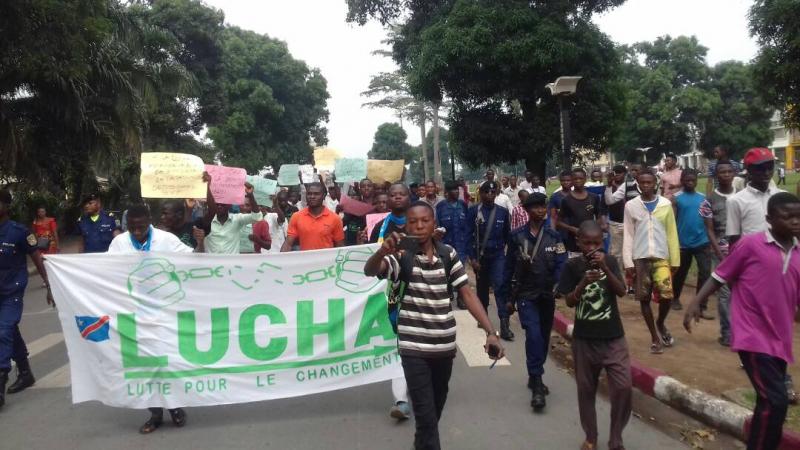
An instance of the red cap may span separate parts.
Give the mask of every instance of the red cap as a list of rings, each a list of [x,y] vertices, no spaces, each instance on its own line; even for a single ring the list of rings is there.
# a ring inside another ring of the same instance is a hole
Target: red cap
[[[767,148],[752,148],[747,151],[743,160],[744,165],[747,166],[756,164],[760,164],[766,162],[774,162],[775,158],[771,151]]]

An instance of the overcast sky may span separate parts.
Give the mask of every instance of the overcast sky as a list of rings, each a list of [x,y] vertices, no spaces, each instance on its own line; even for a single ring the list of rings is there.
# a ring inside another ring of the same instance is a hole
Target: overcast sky
[[[224,11],[227,23],[268,35],[287,42],[290,51],[295,58],[303,60],[310,66],[319,68],[328,83],[330,120],[328,124],[330,146],[339,149],[347,156],[366,156],[378,124],[398,121],[391,111],[370,109],[360,106],[367,100],[359,94],[366,89],[371,75],[395,69],[391,59],[372,55],[372,51],[381,47],[386,34],[376,23],[360,26],[345,23],[346,4],[343,0],[207,0],[208,4]],[[749,37],[746,14],[752,0],[628,0],[624,5],[596,19],[601,29],[619,43],[632,43],[645,40],[652,40],[661,35],[696,35],[701,44],[709,48],[708,59],[710,64],[729,59],[748,61],[756,54],[756,43]],[[418,145],[420,140],[418,129],[404,123],[411,144]]]

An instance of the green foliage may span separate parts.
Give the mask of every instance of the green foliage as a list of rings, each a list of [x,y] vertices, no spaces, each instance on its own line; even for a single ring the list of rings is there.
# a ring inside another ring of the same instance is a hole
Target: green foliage
[[[327,131],[322,124],[328,119],[326,82],[318,70],[308,68],[306,63],[293,59],[284,42],[235,27],[227,27],[222,34],[224,71],[222,89],[226,100],[225,119],[209,129],[209,135],[220,152],[219,157],[227,165],[242,167],[253,173],[267,166],[277,167],[286,162],[308,162],[312,155],[312,143],[323,145],[327,143]]]
[[[407,134],[399,124],[393,123],[383,123],[378,128],[374,136],[374,142],[372,147],[368,154],[369,159],[396,160],[403,160],[407,162],[412,158],[412,152],[411,147],[407,142]]]
[[[755,60],[755,74],[758,81],[758,89],[773,107],[783,112],[786,124],[793,128],[800,128],[800,20],[800,2],[793,0],[756,0],[750,10],[749,18],[751,34],[756,37],[761,47],[758,55]]]
[[[411,92],[430,101],[441,101],[444,97],[452,101],[449,122],[451,142],[457,144],[459,160],[476,165],[522,160],[539,167],[559,146],[558,107],[544,85],[563,75],[580,75],[584,77],[573,103],[574,140],[576,145],[599,150],[608,143],[617,131],[615,117],[620,116],[623,105],[620,94],[621,86],[615,81],[619,65],[612,42],[590,22],[591,14],[622,3],[618,1],[512,1],[498,2],[456,0],[427,2],[399,2],[349,1],[351,19],[360,22],[371,16],[383,22],[400,17],[396,10],[407,14],[394,41],[393,55],[408,79]]]
[[[657,161],[663,153],[685,153],[697,147],[709,154],[714,146],[721,145],[729,147],[734,155],[740,155],[749,147],[767,145],[771,134],[769,128],[770,111],[761,98],[752,76],[751,67],[739,62],[723,62],[712,68],[706,64],[707,48],[699,44],[695,37],[680,36],[675,38],[664,36],[652,42],[643,42],[630,47],[620,48],[624,63],[623,70],[626,92],[627,112],[626,125],[612,146],[619,158],[630,159],[638,158],[636,148],[651,147],[647,161]]]

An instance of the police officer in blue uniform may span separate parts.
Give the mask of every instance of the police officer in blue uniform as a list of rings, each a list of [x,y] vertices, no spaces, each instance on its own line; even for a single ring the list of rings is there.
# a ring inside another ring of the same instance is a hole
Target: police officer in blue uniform
[[[81,235],[81,241],[79,247],[79,253],[103,253],[107,251],[113,238],[121,232],[113,215],[105,212],[102,208],[101,199],[95,194],[91,194],[83,200],[84,215],[78,219],[78,225]]]
[[[0,408],[5,402],[6,387],[12,359],[17,363],[18,377],[8,390],[9,394],[19,392],[32,385],[35,381],[27,358],[28,352],[18,327],[23,312],[23,296],[28,280],[26,257],[30,255],[47,288],[47,298],[48,304],[54,305],[44,267],[35,236],[24,226],[9,219],[9,213],[12,199],[9,191],[4,190],[0,192]]]
[[[469,208],[467,218],[469,241],[468,252],[470,263],[476,275],[477,284],[476,288],[477,294],[484,307],[488,310],[489,302],[489,290],[490,286],[494,291],[501,327],[500,331],[502,340],[513,341],[514,335],[509,326],[509,316],[507,286],[504,282],[504,271],[506,258],[505,251],[505,246],[510,233],[510,212],[505,208],[494,203],[499,187],[494,181],[486,181],[479,187],[480,203]]]
[[[452,180],[445,183],[446,197],[436,205],[436,218],[438,226],[445,229],[445,233],[442,239],[442,242],[453,247],[456,251],[462,264],[466,264],[468,256],[469,230],[467,223],[468,206],[463,200],[459,199],[460,193],[459,185],[456,181]],[[457,297],[457,306],[462,309],[467,309],[463,299]]]
[[[532,393],[531,405],[535,411],[539,411],[546,406],[545,396],[549,393],[543,382],[544,365],[547,355],[555,308],[554,288],[558,281],[562,267],[567,259],[567,252],[560,234],[546,224],[547,206],[547,197],[540,193],[532,193],[523,204],[529,216],[529,224],[514,231],[509,238],[505,275],[506,281],[511,287],[511,301],[516,304],[521,324],[526,333],[525,350],[529,377],[528,386]]]

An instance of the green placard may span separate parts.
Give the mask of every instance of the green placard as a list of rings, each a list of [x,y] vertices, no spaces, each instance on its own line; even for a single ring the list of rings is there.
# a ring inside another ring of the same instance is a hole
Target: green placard
[[[367,176],[367,160],[360,158],[342,158],[335,161],[335,174],[337,182],[358,182]]]
[[[261,177],[248,175],[247,180],[254,188],[254,195],[258,205],[270,207],[272,206],[272,200],[271,196],[275,194],[278,188],[276,180],[268,179]]]
[[[300,184],[300,180],[298,174],[300,165],[296,164],[285,164],[280,167],[278,178],[278,184],[282,186],[294,186]]]

